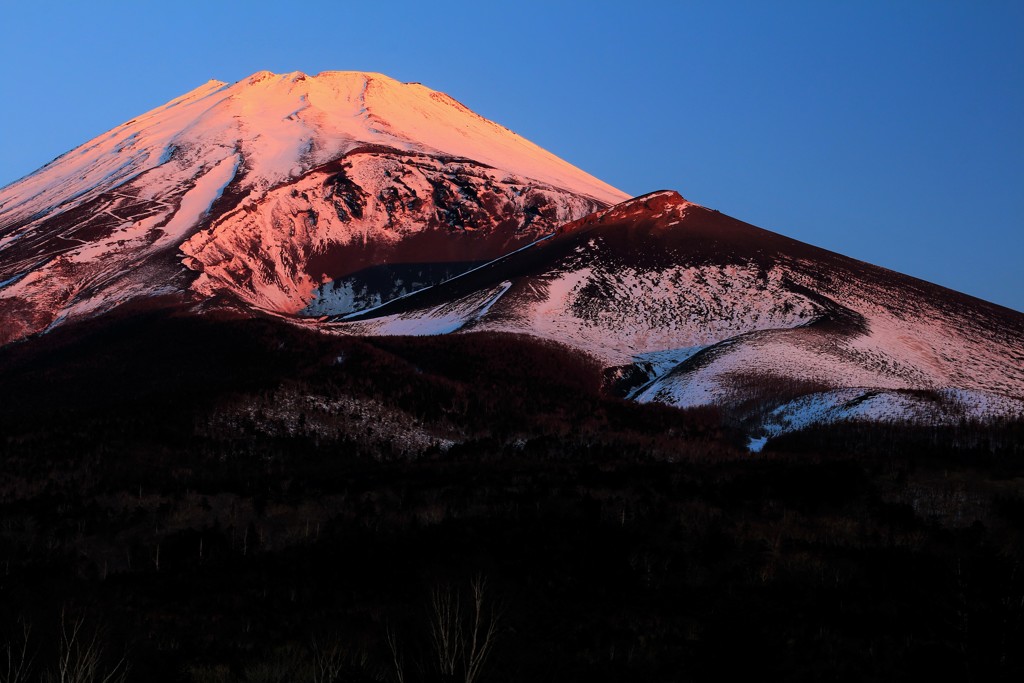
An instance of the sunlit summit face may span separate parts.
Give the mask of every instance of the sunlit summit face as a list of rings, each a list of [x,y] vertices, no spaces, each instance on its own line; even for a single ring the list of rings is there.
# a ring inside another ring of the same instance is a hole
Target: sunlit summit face
[[[375,144],[401,149],[468,158],[612,204],[628,196],[583,172],[501,126],[472,113],[450,97],[417,83],[402,83],[381,74],[337,71],[310,76],[297,72],[279,75],[263,71],[232,85],[213,80],[180,97],[121,126],[52,162],[36,173],[4,189],[0,198],[0,220],[10,220],[115,186],[167,163],[175,153],[205,169],[236,154],[245,172],[242,187],[265,190],[362,145]]]
[[[292,313],[307,307],[317,286],[377,260],[375,253],[338,254],[345,245],[377,243],[383,259],[408,261],[416,256],[391,253],[404,234],[430,228],[437,214],[469,231],[499,223],[504,226],[490,245],[449,249],[448,260],[490,259],[563,223],[628,196],[504,128],[477,115],[449,97],[417,83],[402,83],[378,73],[331,71],[314,76],[261,72],[232,85],[213,80],[90,141],[0,192],[0,251],[9,282],[0,295],[14,322],[3,335],[8,339],[41,330],[52,323],[103,310],[135,297],[166,291],[181,266],[164,257],[175,256],[200,277],[193,290],[208,296],[225,287],[264,309]],[[284,216],[309,215],[318,208],[295,204],[294,183],[306,183],[300,196],[317,201],[371,202],[367,211],[321,207],[318,225],[283,228]],[[323,167],[344,157],[360,188],[349,197],[337,170]],[[436,190],[445,176],[470,178],[470,185]],[[455,210],[449,195],[462,203],[469,192],[477,208]],[[142,274],[141,265],[163,272]],[[377,211],[378,202],[392,207]]]

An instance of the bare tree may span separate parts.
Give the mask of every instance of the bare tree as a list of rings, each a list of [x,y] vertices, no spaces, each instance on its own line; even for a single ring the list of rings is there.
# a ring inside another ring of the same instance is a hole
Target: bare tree
[[[500,628],[502,607],[486,600],[486,583],[482,577],[478,577],[471,583],[472,607],[472,625],[468,648],[465,652],[465,683],[473,683],[479,678],[482,668],[493,648]]]
[[[430,634],[440,673],[445,676],[454,678],[455,672],[459,662],[463,643],[460,597],[457,588],[450,585],[434,588],[431,595]]]
[[[502,607],[488,598],[485,580],[479,577],[470,582],[468,600],[464,604],[460,590],[450,585],[434,589],[431,596],[430,633],[434,653],[440,673],[447,679],[454,680],[460,678],[467,683],[474,683],[479,680],[485,663],[492,651],[501,628]]]
[[[394,666],[397,683],[405,683],[404,668],[404,658],[400,649],[397,636],[390,623],[386,630],[386,640],[392,656],[392,661]]]
[[[308,680],[310,662],[306,659],[306,653],[294,643],[289,642],[282,646],[275,648],[263,657],[249,663],[244,670],[244,680],[250,683],[289,683],[296,680]]]
[[[34,654],[30,654],[29,647],[31,628],[24,619],[21,623],[21,635],[16,638],[17,642],[13,639],[6,644],[4,669],[0,671],[0,683],[24,683],[29,680],[34,662]]]
[[[312,683],[339,683],[349,666],[359,669],[366,667],[367,662],[366,652],[356,651],[351,651],[340,638],[334,637],[323,641],[314,639],[311,644],[311,668],[310,679]]]
[[[104,654],[97,629],[92,631],[90,636],[83,632],[85,622],[84,618],[69,619],[62,611],[58,637],[56,665],[43,676],[46,683],[122,683],[127,679],[128,664],[126,658],[122,657],[110,667],[104,665]]]

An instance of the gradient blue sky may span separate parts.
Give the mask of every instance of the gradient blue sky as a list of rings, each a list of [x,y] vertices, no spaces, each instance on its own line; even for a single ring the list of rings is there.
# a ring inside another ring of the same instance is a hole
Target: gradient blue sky
[[[407,2],[302,2],[48,3],[3,1],[0,31],[0,184],[11,182],[88,139],[213,78],[232,82],[264,68],[275,71],[368,70],[435,87],[630,194],[671,187],[690,199],[763,227],[1024,311],[1024,2],[631,2]]]

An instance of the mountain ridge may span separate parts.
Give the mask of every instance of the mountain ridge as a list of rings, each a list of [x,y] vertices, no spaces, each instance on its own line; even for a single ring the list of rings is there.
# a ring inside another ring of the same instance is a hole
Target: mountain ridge
[[[334,335],[432,335],[480,331],[538,336],[599,360],[611,390],[633,400],[687,407],[715,404],[742,410],[749,432],[776,436],[809,415],[854,416],[914,416],[931,410],[914,392],[930,392],[935,415],[967,418],[1024,413],[1024,314],[750,225],[661,189],[632,199],[444,95],[417,83],[402,83],[381,74],[352,71],[276,74],[264,70],[233,84],[207,83],[88,142],[0,192],[0,345],[130,305],[172,301],[198,315],[220,306],[251,316],[272,315]],[[760,395],[756,416],[748,407]]]
[[[786,406],[791,400],[817,393],[821,414],[867,416],[865,401],[877,408],[876,419],[918,418],[926,412],[912,392],[935,392],[935,414],[982,419],[992,415],[1013,416],[1024,412],[1024,314],[761,229],[689,202],[673,191],[658,191],[587,216],[524,249],[444,283],[358,314],[331,319],[341,332],[371,336],[476,332],[530,333],[592,354],[608,369],[610,383],[629,398],[685,407],[744,404],[756,387],[792,384],[769,401],[778,414],[757,417],[752,428],[782,433],[772,420],[800,421],[785,413],[808,405]]]

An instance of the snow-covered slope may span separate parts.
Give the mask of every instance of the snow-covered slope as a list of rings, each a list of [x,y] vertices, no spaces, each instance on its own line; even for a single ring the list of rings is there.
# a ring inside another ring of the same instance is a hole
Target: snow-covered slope
[[[565,343],[598,357],[609,369],[609,379],[625,396],[684,407],[713,403],[736,406],[753,403],[781,406],[802,395],[839,396],[844,404],[854,397],[827,392],[851,387],[865,392],[959,391],[957,401],[985,400],[1011,410],[1024,398],[1024,315],[1019,313],[765,231],[691,203],[673,192],[660,192],[631,200],[564,227],[559,233],[513,255],[441,285],[336,323],[341,329],[366,334],[414,334],[477,330],[524,332]],[[911,417],[919,413],[917,401],[899,399],[888,402]],[[984,417],[984,411],[960,411],[960,415]]]
[[[716,403],[747,417],[754,438],[776,435],[811,420],[934,416],[955,419],[1012,415],[1024,401],[1024,315],[750,226],[664,191],[632,199],[437,92],[375,74],[332,71],[315,76],[260,73],[235,84],[209,83],[78,148],[0,192],[0,345],[128,304],[142,308],[158,299],[193,311],[229,309],[243,315],[276,314],[328,332],[373,335],[445,334],[476,330],[530,334],[561,342],[601,360],[611,389],[629,398],[684,407]]]
[[[774,406],[762,417],[749,442],[749,449],[759,452],[769,439],[790,432],[798,431],[811,425],[853,421],[892,422],[935,425],[957,424],[966,420],[983,422],[1001,419],[1024,419],[1024,401],[988,392],[954,389],[931,391],[907,390],[886,390],[852,387],[802,395]]]
[[[478,262],[493,259],[602,206],[595,200],[467,160],[446,159],[376,147],[351,152],[341,161],[318,167],[295,181],[271,190],[257,202],[247,201],[213,221],[210,229],[195,234],[181,246],[187,267],[202,273],[192,288],[207,296],[226,291],[258,307],[283,313],[312,315],[346,313],[448,278]],[[384,280],[385,289],[374,289],[373,279]]]
[[[506,129],[475,114],[451,98],[416,83],[401,83],[380,74],[329,71],[315,76],[261,72],[231,86],[214,80],[69,152],[0,191],[0,308],[5,320],[0,343],[25,336],[66,318],[86,315],[141,296],[189,291],[195,271],[203,271],[195,291],[203,297],[215,292],[281,312],[295,312],[310,304],[325,281],[377,264],[408,234],[440,227],[450,231],[501,233],[479,253],[470,244],[454,251],[464,262],[493,258],[503,246],[531,240],[539,233],[627,196]],[[345,262],[344,247],[356,241],[386,245],[352,265]],[[459,212],[463,196],[478,197],[479,210]],[[301,225],[303,245],[291,245],[294,226]],[[186,268],[180,265],[179,247],[188,240]],[[335,216],[316,225],[307,222],[327,213]],[[437,260],[448,255],[427,253],[422,260]]]

